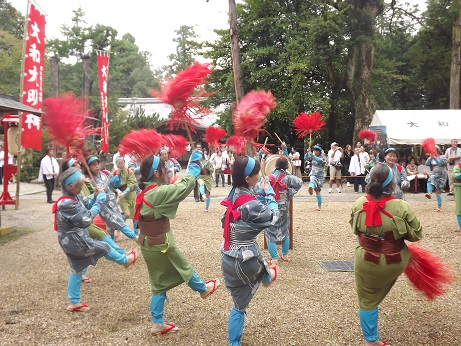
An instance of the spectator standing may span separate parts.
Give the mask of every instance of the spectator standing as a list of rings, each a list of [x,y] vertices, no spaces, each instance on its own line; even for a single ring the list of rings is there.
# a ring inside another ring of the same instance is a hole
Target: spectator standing
[[[363,157],[361,154],[361,148],[354,148],[354,154],[351,159],[349,170],[350,174],[354,177],[354,192],[357,193],[359,192],[358,186],[360,185],[363,193],[365,190],[365,162]]]
[[[348,176],[350,175],[349,170],[349,169],[351,158],[354,154],[354,153],[350,144],[347,144],[344,151],[343,158],[342,163],[343,161],[343,169],[344,175]],[[347,187],[349,187],[351,186],[350,182],[351,182],[350,178],[347,178]]]
[[[54,203],[54,200],[52,198],[52,193],[54,189],[56,177],[59,175],[59,165],[57,161],[54,156],[54,149],[48,147],[45,157],[42,158],[40,166],[39,175],[39,180],[43,180],[45,184],[47,197],[47,203]]]
[[[300,154],[293,146],[291,153],[291,157],[295,175],[299,178],[302,179],[301,166],[301,161]]]
[[[220,150],[214,158],[213,157],[212,163],[214,167],[215,178],[216,188],[218,187],[219,183],[219,177],[221,177],[222,185],[223,188],[225,185],[225,179],[224,175],[223,170],[224,163],[222,153]]]
[[[417,168],[419,185],[421,189],[422,192],[426,193],[427,191],[427,184],[428,178],[431,172],[430,167],[426,165],[426,160],[425,158],[421,158],[421,163]]]
[[[336,141],[331,144],[331,148],[328,152],[328,160],[330,172],[329,189],[328,193],[332,193],[332,185],[334,180],[336,181],[337,191],[339,193],[341,193],[340,187],[341,171],[342,168],[341,159],[343,156],[343,150]]]
[[[448,195],[453,195],[454,181],[453,174],[453,170],[455,166],[456,165],[460,162],[461,154],[461,150],[458,146],[458,140],[456,139],[452,139],[451,143],[451,147],[446,150],[445,155],[448,161],[447,167],[448,169],[448,173],[449,191]]]

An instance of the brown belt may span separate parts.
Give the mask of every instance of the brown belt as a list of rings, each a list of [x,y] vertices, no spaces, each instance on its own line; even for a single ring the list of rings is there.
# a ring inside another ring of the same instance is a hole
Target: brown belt
[[[140,230],[140,237],[139,242],[141,243],[145,240],[143,239],[147,237],[148,245],[157,245],[165,243],[165,234],[169,232],[170,228],[170,220],[166,217],[162,217],[157,219],[152,215],[140,215],[139,218],[138,223]]]
[[[386,231],[384,239],[377,237],[363,234],[359,234],[358,237],[359,244],[366,250],[364,257],[365,260],[375,263],[379,263],[382,254],[384,254],[386,259],[386,263],[388,264],[401,262],[402,258],[401,257],[400,252],[404,247],[404,238],[402,238],[395,240],[392,231]]]

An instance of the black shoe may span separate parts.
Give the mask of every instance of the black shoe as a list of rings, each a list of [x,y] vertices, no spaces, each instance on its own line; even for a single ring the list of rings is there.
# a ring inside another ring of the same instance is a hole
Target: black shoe
[[[50,204],[56,202],[54,200],[50,200],[46,202]]]

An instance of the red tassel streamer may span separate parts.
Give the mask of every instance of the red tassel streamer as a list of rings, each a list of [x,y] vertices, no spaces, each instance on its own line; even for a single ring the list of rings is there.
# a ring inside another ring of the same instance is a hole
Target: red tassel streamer
[[[206,130],[205,140],[208,144],[210,148],[213,147],[217,149],[220,145],[219,144],[219,140],[220,140],[226,136],[227,134],[225,130],[217,127],[209,126]]]
[[[312,135],[313,132],[317,132],[321,130],[326,124],[323,120],[321,113],[315,112],[308,114],[301,112],[293,121],[293,125],[298,138],[301,138],[307,135]]]
[[[255,91],[253,90],[246,94],[242,99],[234,112],[233,117],[235,135],[244,137],[249,140],[254,139],[258,136],[267,120],[267,116],[277,105],[275,98],[269,90],[269,92],[263,91]]]
[[[422,142],[421,146],[424,151],[432,156],[436,156],[438,155],[438,151],[437,151],[435,142],[434,138],[427,138]]]
[[[83,97],[77,98],[71,93],[66,93],[55,97],[51,97],[44,100],[44,112],[43,119],[49,134],[55,142],[68,148],[74,148],[78,154],[82,154],[84,144],[86,135],[97,134],[99,130],[88,124],[89,120],[87,117],[88,112],[87,103]]]
[[[148,155],[155,154],[164,145],[165,141],[163,137],[156,130],[152,129],[142,129],[138,130],[133,130],[128,133],[121,141],[118,149],[121,155],[133,155],[141,159],[141,160]]]
[[[203,107],[198,104],[198,98],[209,96],[213,93],[208,93],[203,89],[199,89],[194,97],[193,94],[196,90],[206,83],[206,79],[209,78],[213,71],[213,67],[209,64],[202,64],[195,61],[191,66],[180,72],[172,79],[166,79],[161,85],[161,93],[151,89],[150,93],[155,97],[159,97],[164,102],[172,106],[173,110],[170,115],[170,118],[167,123],[172,131],[176,127],[185,127],[185,122],[191,131],[195,131],[193,125],[198,125],[197,119],[199,119],[211,111],[207,108]]]
[[[414,287],[425,295],[430,300],[434,300],[437,296],[441,296],[445,293],[448,284],[454,282],[454,276],[448,267],[436,256],[430,252],[414,244],[410,244],[408,247],[411,257],[404,272]]]
[[[236,155],[240,155],[245,153],[247,144],[248,142],[246,138],[241,136],[237,136],[236,135],[229,137],[227,141],[226,140],[226,145],[232,146]]]
[[[183,136],[179,135],[170,134],[166,134],[162,136],[164,145],[165,146],[169,148],[170,157],[171,157],[175,158],[180,157],[186,152],[186,148],[188,143],[186,139]]]
[[[365,139],[369,141],[370,142],[375,142],[377,138],[377,134],[374,131],[370,130],[363,130],[361,131],[360,131],[358,136],[359,136],[360,139]]]

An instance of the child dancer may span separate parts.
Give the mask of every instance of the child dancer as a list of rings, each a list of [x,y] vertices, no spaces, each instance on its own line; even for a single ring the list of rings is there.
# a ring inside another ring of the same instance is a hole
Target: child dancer
[[[200,173],[200,160],[202,156],[202,152],[197,150],[192,153],[185,177],[175,184],[168,184],[168,177],[165,164],[158,156],[148,155],[142,162],[140,169],[141,176],[139,186],[143,191],[137,195],[135,216],[140,228],[140,234],[137,242],[141,244],[141,251],[147,265],[152,291],[150,309],[152,322],[151,334],[155,335],[178,331],[177,327],[171,323],[164,323],[164,303],[167,298],[166,293],[171,289],[185,282],[204,299],[214,293],[220,283],[218,279],[203,282],[188,262],[175,243],[169,220],[175,216],[180,202],[184,200],[194,188],[196,179]]]
[[[90,310],[89,306],[80,302],[80,291],[82,280],[82,271],[90,265],[95,265],[100,258],[104,257],[128,268],[135,263],[137,256],[136,249],[127,255],[120,253],[105,242],[92,239],[89,235],[87,228],[92,222],[95,216],[100,212],[106,197],[106,193],[96,191],[94,199],[88,199],[80,195],[85,179],[83,175],[78,168],[72,167],[63,172],[60,178],[60,184],[62,188],[61,195],[52,208],[55,215],[55,227],[58,232],[58,241],[68,259],[71,271],[68,281],[68,296],[71,304],[66,309],[70,311],[80,311],[84,312]]]
[[[210,196],[213,183],[213,179],[211,173],[210,167],[210,163],[209,162],[205,162],[201,171],[201,175],[197,178],[197,183],[199,187],[200,195],[202,202],[205,195],[205,208],[204,212],[208,212],[211,199]]]
[[[442,198],[441,193],[445,186],[447,181],[447,160],[445,155],[440,155],[442,152],[439,146],[436,144],[436,148],[439,154],[439,155],[433,155],[426,160],[426,166],[432,167],[430,175],[428,179],[427,186],[427,192],[425,195],[426,198],[430,199],[432,198],[431,194],[435,191],[437,202],[437,208],[433,209],[440,213],[442,205]]]
[[[285,261],[289,261],[288,254],[290,243],[289,230],[290,226],[289,209],[292,198],[298,192],[302,186],[302,180],[296,176],[286,172],[288,165],[288,158],[281,156],[276,161],[276,166],[272,174],[268,177],[275,194],[275,199],[277,202],[280,215],[276,223],[268,227],[265,231],[265,235],[268,246],[268,250],[271,257],[271,264],[276,264],[278,259]],[[281,241],[282,245],[282,255],[278,256],[276,243]]]
[[[114,239],[114,231],[119,230],[129,238],[135,240],[137,236],[125,223],[125,219],[121,214],[119,210],[115,193],[110,190],[110,173],[103,172],[100,168],[98,156],[91,156],[86,160],[93,178],[89,180],[90,184],[88,187],[96,191],[98,190],[106,192],[107,200],[103,203],[100,215],[103,220],[106,224],[107,230]],[[89,176],[89,172],[85,172]]]
[[[326,157],[325,157],[322,149],[319,145],[315,145],[312,153],[309,147],[305,156],[305,160],[310,160],[312,163],[312,168],[309,175],[310,179],[308,191],[311,196],[315,190],[317,202],[317,207],[313,210],[319,211],[321,210],[322,202],[322,198],[321,191],[323,187],[325,179],[325,173]]]
[[[250,191],[258,182],[259,178],[260,165],[258,161],[248,156],[240,156],[235,161],[232,171],[233,186],[226,200],[220,203],[228,208],[222,219],[224,231],[223,236],[223,244],[221,249],[222,257],[222,270],[226,286],[231,294],[234,305],[230,312],[228,324],[228,340],[230,346],[239,346],[243,331],[246,309],[260,285],[268,286],[277,278],[278,267],[274,265],[268,266],[262,255],[256,239],[258,234],[275,223],[279,215],[277,204],[273,196],[273,190],[268,181],[264,179],[261,184],[261,188],[258,192],[260,201],[256,200]]]
[[[124,158],[120,156],[116,158],[116,164],[117,168],[112,175],[118,177],[118,186],[114,187],[114,189],[117,195],[118,204],[120,208],[121,213],[125,219],[132,219],[134,214],[135,206],[136,193],[134,188],[137,182],[134,172],[126,167]]]

